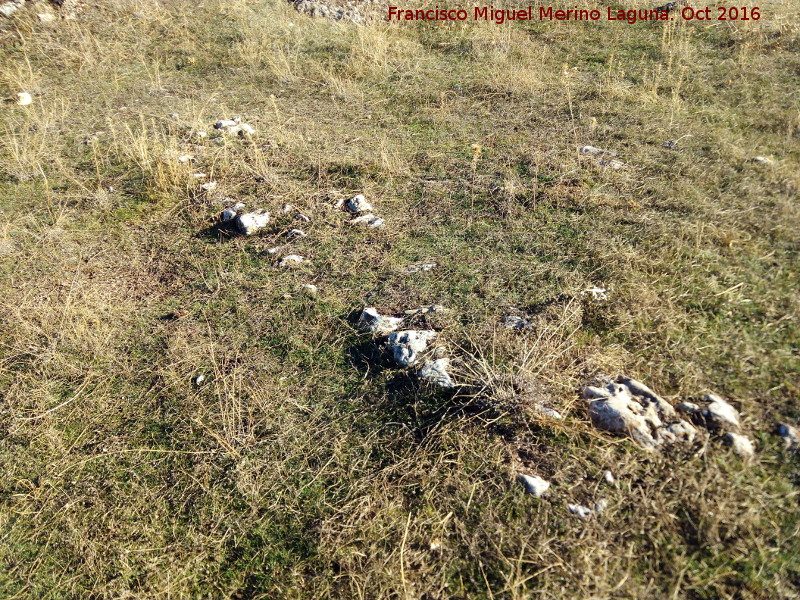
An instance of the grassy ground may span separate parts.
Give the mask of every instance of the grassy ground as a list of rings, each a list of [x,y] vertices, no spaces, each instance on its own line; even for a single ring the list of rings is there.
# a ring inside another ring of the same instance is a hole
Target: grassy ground
[[[729,24],[571,23],[347,25],[302,17],[278,0],[130,1],[111,2],[49,29],[23,13],[0,30],[1,93],[35,92],[32,106],[0,105],[0,595],[7,598],[616,598],[767,599],[800,597],[797,458],[772,433],[777,422],[800,420],[798,357],[798,189],[800,185],[800,15],[788,0],[762,2],[760,22]],[[713,391],[733,400],[758,448],[757,460],[746,466],[718,441],[658,456],[591,428],[578,387],[599,373],[634,375],[675,402]],[[458,393],[438,393],[390,365],[354,322],[362,306],[373,305],[385,315],[434,302],[451,310],[412,321],[438,329],[457,365]],[[290,249],[311,259],[298,269],[278,269],[268,251],[293,224],[280,216],[264,234],[246,239],[219,235],[213,226],[226,196],[276,212],[289,202],[314,219]],[[362,192],[388,224],[381,230],[354,229],[330,206],[338,195]],[[532,383],[566,418],[555,422],[512,400],[503,382],[512,374]],[[218,145],[189,135],[236,113],[255,126],[257,135]],[[220,187],[206,197],[174,157],[189,152]],[[583,143],[613,150],[628,167],[615,172],[578,157]],[[522,493],[517,471],[535,472],[553,482],[550,495],[538,501]],[[608,511],[586,522],[568,515],[565,503],[590,503],[607,498]],[[610,288],[610,302],[594,305],[579,293],[592,284]],[[501,322],[509,313],[531,315],[530,331],[506,330]],[[407,276],[404,265],[433,260],[438,269]],[[320,287],[316,300],[298,292],[304,282]],[[615,472],[615,487],[601,480],[605,469]],[[772,157],[774,165],[751,162],[755,155]],[[662,148],[662,141],[681,138],[677,149]]]

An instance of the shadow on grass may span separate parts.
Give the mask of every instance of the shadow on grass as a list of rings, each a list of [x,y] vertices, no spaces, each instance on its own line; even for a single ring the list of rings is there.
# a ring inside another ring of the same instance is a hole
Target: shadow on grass
[[[243,234],[238,231],[235,226],[233,220],[225,223],[216,223],[213,225],[202,229],[196,233],[194,237],[198,239],[204,239],[208,241],[223,242],[228,242],[239,237],[243,237]]]

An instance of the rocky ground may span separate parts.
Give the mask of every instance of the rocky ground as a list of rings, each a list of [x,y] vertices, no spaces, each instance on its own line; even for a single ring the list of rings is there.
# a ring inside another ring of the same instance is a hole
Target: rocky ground
[[[298,11],[313,17],[319,17],[350,22],[359,24],[371,21],[385,19],[387,3],[385,0],[289,0]]]

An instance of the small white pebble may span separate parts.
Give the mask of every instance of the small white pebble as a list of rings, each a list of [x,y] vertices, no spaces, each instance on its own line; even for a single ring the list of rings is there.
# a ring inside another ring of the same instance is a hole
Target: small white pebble
[[[238,125],[227,130],[232,134],[241,136],[242,137],[252,135],[255,133],[255,129],[247,123],[242,123]]]
[[[205,376],[201,374],[202,375],[199,375],[195,378],[194,383],[199,386],[200,385],[205,381]]]
[[[348,224],[355,225],[367,226],[371,228],[375,228],[383,226],[384,222],[382,218],[376,216],[371,213],[368,213],[355,218],[348,222],[350,223]]]
[[[215,181],[210,181],[212,182],[208,182],[201,185],[201,189],[205,191],[212,191],[217,188],[218,183]]]
[[[17,100],[16,104],[23,106],[30,105],[33,101],[32,95],[27,92],[21,92],[16,94]]]
[[[346,205],[347,209],[351,212],[358,214],[364,212],[368,212],[372,210],[372,206],[365,198],[363,194],[359,194],[347,200]]]
[[[305,262],[304,257],[297,255],[288,255],[278,260],[278,266],[283,267],[287,267],[294,264],[299,264]]]
[[[615,480],[614,476],[610,470],[606,470],[603,475],[605,481],[610,485],[614,485],[615,481]]]
[[[549,489],[551,485],[549,482],[540,477],[523,474],[519,474],[518,476],[526,491],[538,498],[542,497]]]
[[[568,504],[567,509],[573,514],[580,518],[584,519],[590,516],[593,511],[589,508],[585,506],[581,505]]]
[[[582,295],[590,294],[592,296],[592,300],[596,302],[602,302],[608,300],[607,295],[608,290],[604,288],[596,287],[593,286],[586,289],[582,292]]]

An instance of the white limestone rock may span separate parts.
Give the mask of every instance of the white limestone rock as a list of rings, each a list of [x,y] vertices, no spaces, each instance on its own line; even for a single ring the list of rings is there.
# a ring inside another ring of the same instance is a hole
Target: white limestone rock
[[[231,119],[221,119],[214,124],[214,129],[218,130],[230,135],[248,136],[254,134],[255,130],[251,125],[242,122],[241,116],[238,116]]]
[[[246,123],[241,123],[226,130],[232,135],[237,135],[241,137],[249,136],[255,134],[255,129],[250,125]]]
[[[232,208],[225,208],[221,213],[219,219],[221,223],[226,223],[231,221],[237,217],[237,211]]]
[[[614,156],[614,153],[609,151],[605,150],[589,145],[586,145],[580,148],[581,154],[591,156]]]
[[[530,325],[529,321],[519,316],[515,315],[508,315],[504,320],[504,326],[508,329],[524,329]]]
[[[421,272],[427,272],[437,267],[437,263],[433,262],[425,262],[423,263],[418,263],[407,266],[403,271],[404,273],[411,274]]]
[[[744,460],[748,460],[754,458],[755,452],[753,442],[744,436],[733,432],[728,432],[724,437],[724,442],[731,446],[735,454]]]
[[[631,378],[623,376],[618,378],[618,382],[626,385],[632,394],[645,398],[649,402],[654,404],[660,416],[665,417],[675,417],[676,413],[672,405],[656,394],[648,387],[644,384]]]
[[[604,512],[608,506],[608,501],[605,499],[601,499],[595,503],[594,506],[593,512],[597,514]]]
[[[777,431],[778,434],[784,441],[785,448],[788,449],[800,447],[800,433],[794,426],[787,424],[780,424]]]
[[[16,104],[21,106],[25,106],[30,105],[33,101],[32,95],[27,92],[21,92],[16,94]]]
[[[392,350],[395,361],[401,366],[406,367],[414,366],[418,361],[420,356],[427,348],[428,343],[436,338],[436,332],[431,330],[405,330],[403,331],[395,332],[390,335],[388,340],[389,346]]]
[[[269,222],[270,216],[268,212],[264,210],[241,214],[236,218],[236,225],[239,231],[245,235],[251,235],[265,228]]]
[[[347,200],[345,203],[347,210],[356,214],[365,213],[374,209],[361,193]]]
[[[590,386],[584,389],[584,397],[591,400],[589,406],[589,416],[594,426],[605,431],[624,434],[628,435],[642,447],[648,449],[654,449],[658,447],[658,442],[653,436],[649,425],[642,414],[644,410],[640,404],[633,400],[627,388],[618,384],[609,384],[608,388],[595,388]],[[656,427],[662,424],[658,421]]]
[[[692,416],[701,414],[701,409],[699,405],[695,403],[686,401],[679,403],[676,407],[676,411]]]
[[[286,233],[286,237],[292,239],[306,237],[307,234],[303,231],[299,229],[291,229],[290,231]]]
[[[615,478],[613,474],[610,470],[606,470],[603,475],[604,480],[605,480],[608,485],[614,485],[615,483]]]
[[[593,510],[583,505],[568,504],[567,507],[570,512],[580,518],[585,519],[589,517],[593,514]]]
[[[673,443],[680,442],[690,444],[695,440],[698,434],[698,430],[690,423],[684,420],[680,420],[670,424],[665,428],[667,429],[660,432],[660,440]]]
[[[349,221],[349,225],[353,225],[366,226],[372,228],[377,228],[383,226],[385,222],[382,218],[376,216],[371,213],[367,213],[353,219]]]
[[[0,4],[0,14],[6,17],[11,17],[21,7],[21,3],[11,1]]]
[[[589,287],[582,292],[582,295],[591,295],[593,301],[599,303],[604,302],[608,300],[607,294],[608,290],[604,288],[596,287]]]
[[[628,377],[619,377],[615,382],[611,382],[602,387],[588,386],[584,388],[583,394],[585,399],[589,400],[589,415],[593,425],[599,429],[629,436],[643,448],[651,450],[657,449],[665,445],[683,442],[690,443],[695,439],[697,431],[691,424],[678,418],[674,408],[644,384]]]
[[[202,190],[207,191],[205,192],[210,192],[216,189],[218,184],[216,181],[210,181],[212,182],[208,182],[204,183],[200,186]]]
[[[550,489],[551,483],[538,476],[532,475],[528,475],[520,473],[518,477],[524,487],[526,492],[537,498],[541,498]]]
[[[288,255],[278,260],[278,266],[284,268],[297,265],[305,262],[305,258],[299,255]]]
[[[708,404],[702,414],[705,416],[711,426],[723,430],[733,429],[737,432],[740,426],[739,414],[737,410],[725,400],[718,396],[713,394],[708,394],[704,399]]]
[[[214,125],[214,129],[220,130],[229,128],[234,127],[240,123],[242,117],[238,116],[231,119],[224,119],[217,121]]]
[[[301,290],[303,294],[311,298],[315,298],[319,295],[319,291],[317,286],[313,284],[301,284]]]
[[[447,370],[449,367],[449,360],[446,358],[441,358],[433,361],[426,361],[422,368],[418,371],[418,377],[423,380],[445,389],[450,389],[455,386]]]
[[[387,335],[398,329],[403,324],[403,319],[401,318],[380,315],[375,308],[367,307],[362,310],[359,320],[360,325],[375,335]]]

